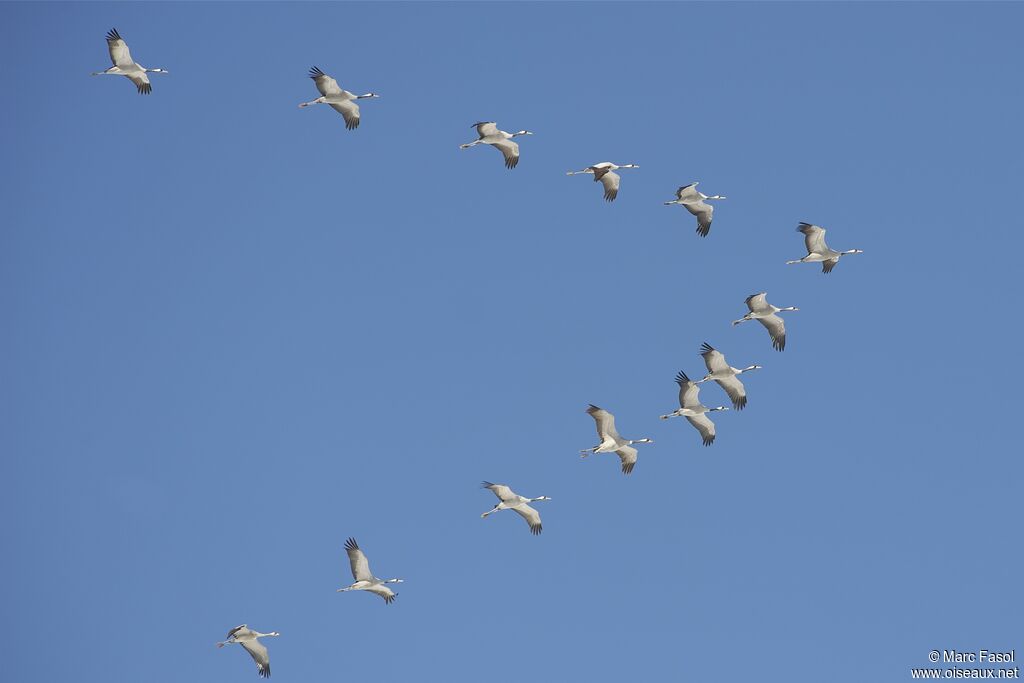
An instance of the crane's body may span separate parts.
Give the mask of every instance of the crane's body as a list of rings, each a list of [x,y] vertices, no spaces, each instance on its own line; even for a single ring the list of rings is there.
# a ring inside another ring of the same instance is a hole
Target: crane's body
[[[103,71],[93,73],[90,75],[116,75],[125,76],[135,84],[139,94],[151,94],[152,87],[147,74],[152,73],[167,74],[167,70],[160,68],[147,68],[135,62],[131,56],[128,46],[115,27],[108,32],[107,37],[108,50],[113,66]]]
[[[748,296],[745,300],[749,312],[740,319],[731,322],[734,326],[750,320],[756,320],[764,326],[769,334],[774,348],[780,352],[785,349],[786,341],[786,334],[784,321],[777,313],[785,311],[799,311],[798,307],[789,307],[779,308],[767,302],[765,291]]]
[[[855,249],[843,251],[837,251],[829,247],[825,241],[826,228],[803,222],[797,226],[797,231],[803,233],[805,237],[805,246],[808,252],[807,256],[794,260],[787,261],[788,264],[822,262],[822,273],[830,273],[843,255],[862,254],[863,250]]]
[[[613,171],[618,169],[639,168],[634,164],[617,165],[610,162],[601,162],[577,171],[569,171],[566,175],[587,174],[593,174],[595,182],[601,182],[604,189],[604,199],[609,202],[614,201],[618,194],[621,177]]]
[[[248,628],[245,623],[232,629],[228,632],[226,640],[217,643],[218,648],[233,644],[241,645],[250,655],[256,664],[259,676],[266,678],[270,677],[269,655],[267,649],[258,639],[262,637],[275,637],[281,635],[277,632],[263,633]]]
[[[713,217],[714,206],[710,204],[706,204],[705,200],[724,200],[725,196],[717,195],[709,196],[704,194],[696,189],[699,182],[695,182],[677,189],[675,200],[664,202],[665,205],[681,205],[697,218],[697,226],[696,231],[700,236],[705,237],[709,234]]]
[[[335,592],[360,591],[367,591],[382,597],[386,604],[391,604],[397,595],[385,584],[401,583],[405,580],[399,578],[381,579],[373,575],[369,567],[367,558],[354,538],[349,538],[344,545],[346,549],[354,582],[346,587],[340,588]]]
[[[592,448],[581,451],[581,457],[586,457],[592,453],[605,453],[614,452],[620,457],[622,474],[629,474],[633,471],[637,458],[637,451],[632,444],[653,443],[652,439],[646,438],[633,440],[625,439],[616,431],[614,415],[603,409],[591,404],[586,412],[594,418],[600,443]]]
[[[511,140],[517,136],[532,135],[532,131],[522,130],[512,133],[497,129],[496,122],[479,122],[471,126],[476,128],[479,136],[477,140],[460,145],[460,149],[470,148],[478,144],[487,144],[499,150],[503,155],[506,168],[511,169],[516,168],[520,156],[518,143]]]
[[[518,495],[507,486],[503,484],[496,484],[484,481],[482,486],[490,490],[498,497],[499,501],[491,510],[483,513],[480,517],[485,518],[496,511],[509,509],[514,511],[525,519],[530,528],[531,533],[538,536],[542,531],[542,524],[539,512],[528,504],[537,501],[547,501],[552,499],[546,496],[541,496],[534,498],[529,498]]]
[[[309,76],[314,82],[322,96],[311,101],[301,103],[297,106],[302,108],[317,104],[326,104],[342,115],[347,129],[352,130],[359,126],[361,120],[360,109],[356,101],[360,99],[373,98],[379,98],[377,94],[372,92],[360,95],[355,94],[341,88],[335,79],[315,66],[309,70]]]

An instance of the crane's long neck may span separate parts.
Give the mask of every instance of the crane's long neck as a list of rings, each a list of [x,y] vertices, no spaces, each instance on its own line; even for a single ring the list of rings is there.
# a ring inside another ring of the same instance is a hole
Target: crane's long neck
[[[794,306],[790,306],[790,307],[781,308],[777,309],[777,312],[786,311],[796,311],[800,309]]]
[[[858,249],[850,249],[852,250],[848,250],[840,252],[840,253],[844,255],[853,254],[859,254],[863,253],[863,251]]]
[[[642,438],[635,440],[629,440],[628,443],[629,445],[645,443],[654,443],[650,438]]]
[[[741,374],[745,372],[758,369],[762,369],[762,366],[756,365],[752,365],[742,369],[736,370],[736,374]]]
[[[726,196],[716,195],[712,196],[703,196],[704,199],[717,200],[726,199]]]

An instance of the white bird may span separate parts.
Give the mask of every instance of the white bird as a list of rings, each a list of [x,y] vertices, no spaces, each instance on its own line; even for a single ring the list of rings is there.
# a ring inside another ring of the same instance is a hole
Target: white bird
[[[659,419],[667,419],[671,417],[684,416],[697,430],[701,435],[704,446],[709,446],[714,442],[716,434],[714,423],[707,417],[706,412],[729,410],[723,406],[709,408],[700,403],[698,396],[700,388],[697,383],[693,382],[684,372],[680,371],[677,375],[676,380],[680,387],[679,396],[680,408],[667,415],[661,415]]]
[[[631,445],[642,443],[653,443],[652,439],[646,438],[634,440],[623,439],[618,433],[615,426],[614,417],[610,412],[591,404],[586,412],[592,416],[596,423],[598,436],[601,441],[598,445],[586,450],[581,450],[581,457],[586,457],[592,453],[602,453],[613,452],[617,454],[621,461],[621,469],[623,473],[628,475],[632,472],[637,460],[637,450]]]
[[[485,518],[489,515],[500,510],[511,509],[524,518],[529,525],[531,533],[538,536],[542,531],[542,525],[539,512],[528,505],[531,502],[552,500],[546,496],[541,496],[534,498],[527,498],[514,493],[508,486],[501,484],[496,484],[484,481],[481,486],[490,490],[498,497],[500,502],[492,509],[482,514],[481,518]]]
[[[260,676],[268,679],[271,674],[267,648],[257,640],[262,637],[275,637],[281,635],[277,632],[262,633],[248,628],[245,623],[230,630],[227,635],[227,640],[217,643],[218,648],[233,644],[239,644],[249,653],[255,662]]]
[[[360,123],[360,109],[355,100],[367,98],[379,98],[377,94],[371,92],[361,95],[357,95],[341,88],[335,79],[321,71],[317,66],[310,68],[309,74],[322,96],[312,101],[300,103],[298,107],[302,108],[316,104],[327,104],[343,116],[347,129],[351,130],[357,128]]]
[[[729,397],[735,410],[743,410],[747,403],[746,391],[744,386],[737,376],[745,372],[763,368],[759,365],[751,365],[741,369],[730,366],[727,362],[723,354],[705,342],[702,346],[701,353],[709,373],[701,380],[697,384],[712,380],[716,381]]]
[[[620,176],[613,172],[618,169],[629,168],[639,168],[634,164],[617,165],[610,162],[601,162],[578,171],[569,171],[566,175],[585,174],[593,174],[595,182],[600,181],[604,188],[604,199],[609,202],[614,201],[618,193],[620,182]]]
[[[822,272],[827,274],[831,272],[843,255],[856,254],[862,254],[863,250],[855,249],[843,251],[836,251],[827,246],[825,239],[826,229],[816,225],[800,222],[796,231],[804,233],[805,245],[809,254],[801,259],[786,261],[787,264],[814,262],[822,262]]]
[[[347,587],[339,589],[335,592],[344,592],[352,590],[365,590],[380,596],[389,604],[398,596],[384,584],[393,583],[402,583],[404,579],[394,578],[385,580],[375,577],[370,571],[367,559],[354,538],[350,538],[344,543],[349,558],[351,570],[355,582]]]
[[[146,68],[133,61],[128,46],[119,34],[115,27],[108,32],[107,39],[108,49],[113,66],[101,72],[94,72],[90,75],[121,75],[126,77],[135,84],[140,94],[150,94],[152,89],[147,73],[158,73],[167,74],[167,70],[160,68]]]
[[[531,131],[523,130],[513,133],[509,133],[498,129],[495,122],[478,122],[472,126],[478,130],[479,140],[460,145],[460,149],[465,149],[482,143],[490,145],[498,149],[503,154],[506,168],[511,169],[517,166],[519,159],[519,145],[511,139],[523,135],[533,135]]]
[[[766,300],[766,291],[748,296],[745,300],[750,312],[746,314],[740,319],[732,322],[734,326],[743,322],[756,319],[766,328],[771,338],[773,347],[780,352],[785,349],[786,341],[786,334],[784,320],[776,313],[784,311],[799,311],[797,307],[788,307],[780,308],[769,304]]]
[[[664,202],[665,205],[680,204],[697,218],[697,232],[700,236],[706,237],[710,231],[714,206],[704,203],[704,200],[714,200],[727,199],[720,195],[709,196],[699,192],[696,188],[699,183],[695,182],[677,189],[676,200]]]

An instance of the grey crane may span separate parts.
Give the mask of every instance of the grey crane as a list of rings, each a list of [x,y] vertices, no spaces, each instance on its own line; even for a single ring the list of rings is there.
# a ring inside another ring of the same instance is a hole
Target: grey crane
[[[134,83],[140,94],[151,94],[152,87],[147,74],[152,73],[167,74],[167,70],[160,68],[146,68],[134,61],[127,45],[115,27],[108,32],[106,37],[108,49],[113,66],[103,71],[93,73],[90,75],[118,75],[125,76]]]
[[[519,159],[519,145],[512,138],[525,135],[533,135],[531,131],[523,130],[513,133],[509,133],[498,129],[495,122],[479,122],[472,125],[477,129],[479,139],[472,142],[460,145],[460,149],[465,149],[482,143],[490,145],[498,149],[503,155],[506,168],[512,169],[517,166]]]
[[[348,555],[352,575],[355,580],[351,585],[339,589],[335,592],[345,592],[353,590],[368,591],[382,597],[387,604],[391,604],[397,595],[385,584],[396,583],[401,583],[405,580],[398,578],[393,578],[385,580],[375,577],[370,570],[367,558],[354,538],[349,538],[344,545]]]
[[[552,500],[548,497],[543,495],[535,498],[526,498],[515,493],[506,485],[483,481],[482,486],[492,491],[499,498],[499,503],[495,507],[481,515],[482,519],[499,510],[511,509],[524,518],[528,524],[532,534],[539,535],[542,531],[542,524],[539,512],[528,505],[532,502]]]
[[[725,196],[717,195],[709,196],[704,194],[696,189],[698,182],[694,182],[688,185],[678,188],[675,200],[664,202],[665,205],[681,205],[697,218],[696,232],[704,238],[709,234],[714,209],[713,205],[705,203],[704,200],[724,200]]]
[[[723,406],[709,408],[699,401],[699,385],[692,380],[681,370],[676,377],[676,381],[680,388],[679,393],[680,408],[667,415],[661,415],[659,419],[666,419],[683,415],[700,434],[704,446],[709,446],[714,442],[716,434],[715,425],[707,416],[706,412],[724,411],[729,409]]]
[[[593,174],[595,182],[600,181],[604,188],[604,199],[609,202],[614,201],[618,194],[620,183],[620,176],[613,172],[618,169],[631,168],[640,168],[635,164],[631,164],[617,165],[610,162],[601,162],[578,171],[569,171],[566,175],[587,174]]]
[[[745,387],[738,377],[742,373],[763,368],[759,365],[751,365],[741,369],[730,366],[724,355],[706,342],[701,346],[701,353],[709,373],[702,379],[697,384],[713,380],[727,393],[735,410],[743,410],[747,403]]]
[[[758,320],[767,330],[771,338],[773,347],[780,352],[785,349],[786,341],[786,334],[784,321],[777,313],[785,311],[796,311],[800,309],[794,306],[781,308],[769,304],[766,299],[766,292],[760,292],[749,296],[744,300],[750,311],[740,319],[732,322],[734,326],[749,320]]]
[[[862,254],[863,250],[855,249],[843,251],[837,251],[828,247],[825,241],[826,228],[804,222],[798,224],[797,231],[803,233],[808,255],[799,259],[787,261],[788,264],[822,262],[822,273],[830,273],[837,264],[842,256],[853,254]]]
[[[335,79],[315,66],[309,70],[309,77],[313,80],[322,96],[314,100],[298,104],[301,109],[315,104],[327,104],[343,116],[347,129],[352,130],[357,128],[360,123],[360,110],[356,100],[367,98],[379,98],[377,94],[372,92],[360,95],[355,94],[341,88]]]
[[[217,643],[218,648],[233,644],[239,644],[250,654],[256,664],[259,676],[269,678],[271,674],[270,669],[268,650],[258,639],[262,637],[275,637],[281,635],[277,632],[263,633],[248,628],[245,623],[230,630],[227,635],[227,640]]]
[[[617,454],[621,461],[621,467],[622,473],[628,475],[633,471],[637,458],[637,450],[631,445],[643,443],[653,443],[652,439],[646,438],[631,440],[622,438],[617,431],[615,425],[615,419],[613,414],[597,406],[590,404],[586,412],[594,418],[600,443],[592,448],[581,451],[581,457],[586,457],[592,453],[604,453],[613,452]]]

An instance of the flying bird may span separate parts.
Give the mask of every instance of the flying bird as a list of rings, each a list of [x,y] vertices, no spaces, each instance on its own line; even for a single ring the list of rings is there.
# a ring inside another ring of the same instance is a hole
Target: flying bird
[[[771,338],[773,347],[780,352],[785,349],[786,341],[786,333],[783,319],[776,314],[783,311],[798,311],[798,307],[790,307],[780,308],[769,304],[766,300],[766,291],[746,297],[745,302],[749,309],[749,313],[745,314],[741,319],[732,322],[733,326],[749,320],[758,320],[767,330]]]
[[[707,417],[706,412],[729,410],[723,406],[708,408],[699,401],[699,385],[691,380],[684,372],[680,371],[676,377],[676,381],[680,388],[679,395],[680,408],[667,415],[661,415],[659,419],[667,419],[678,416],[684,416],[700,434],[704,446],[709,446],[714,442],[716,434],[714,423]]]
[[[825,239],[826,229],[809,223],[800,222],[796,231],[804,233],[805,245],[809,255],[800,259],[787,261],[788,264],[822,262],[822,273],[830,273],[843,255],[856,254],[862,254],[863,250],[855,249],[843,251],[836,251],[827,246]]]
[[[267,648],[257,640],[262,637],[275,637],[281,635],[277,632],[262,633],[248,628],[245,623],[230,630],[227,635],[227,640],[217,643],[218,648],[233,644],[239,644],[250,654],[256,664],[259,676],[269,678],[271,674]]]
[[[618,169],[631,168],[639,168],[634,164],[617,165],[610,162],[601,162],[578,171],[569,171],[566,175],[587,174],[593,174],[595,182],[600,181],[604,188],[604,199],[609,202],[614,201],[618,193],[620,182],[620,176],[613,172]]]
[[[495,122],[478,122],[472,126],[478,130],[479,139],[472,142],[460,145],[460,149],[465,149],[482,143],[490,145],[498,149],[503,154],[506,168],[512,169],[517,166],[519,159],[519,145],[511,139],[523,135],[533,135],[531,131],[523,130],[513,133],[509,133],[498,129]]]
[[[631,445],[642,443],[653,443],[652,439],[646,438],[634,440],[623,439],[616,430],[614,417],[610,412],[591,404],[586,412],[592,416],[595,420],[600,443],[592,448],[581,451],[581,457],[586,457],[592,453],[602,453],[613,452],[617,454],[621,461],[621,469],[623,474],[629,474],[633,471],[637,458],[637,450]]]
[[[380,596],[389,604],[398,596],[384,584],[393,583],[402,583],[404,579],[394,578],[385,580],[375,577],[370,571],[367,559],[354,538],[350,538],[344,543],[349,558],[351,570],[355,582],[344,588],[340,588],[335,592],[344,592],[352,590],[365,590]]]
[[[701,380],[697,384],[712,380],[716,381],[729,397],[735,410],[741,410],[747,405],[747,398],[744,385],[737,376],[745,372],[763,368],[759,365],[751,365],[741,369],[730,366],[722,353],[705,342],[701,348],[701,353],[709,373]]]
[[[128,46],[114,27],[107,34],[108,49],[113,66],[104,71],[94,72],[90,75],[121,75],[126,77],[134,83],[140,94],[149,94],[153,90],[147,74],[152,73],[158,73],[167,74],[167,70],[160,68],[146,68],[133,61]]]
[[[316,104],[327,104],[343,116],[347,129],[352,130],[358,127],[360,123],[360,109],[355,100],[367,98],[379,98],[377,94],[371,92],[361,95],[357,95],[341,88],[335,79],[321,71],[318,67],[314,66],[309,70],[309,77],[314,80],[317,88],[322,96],[312,101],[300,103],[298,107],[302,108]]]
[[[482,514],[481,518],[485,518],[496,511],[508,509],[513,510],[525,519],[534,535],[539,535],[542,531],[542,525],[539,512],[528,505],[531,502],[552,500],[546,496],[541,496],[534,498],[526,498],[515,493],[506,485],[493,483],[484,481],[481,486],[492,491],[499,498],[499,503],[492,509]]]
[[[665,205],[680,204],[698,219],[696,231],[701,237],[706,237],[710,231],[714,207],[703,200],[719,200],[727,198],[720,195],[709,196],[699,192],[696,188],[699,183],[695,182],[677,189],[675,200],[664,202]]]

